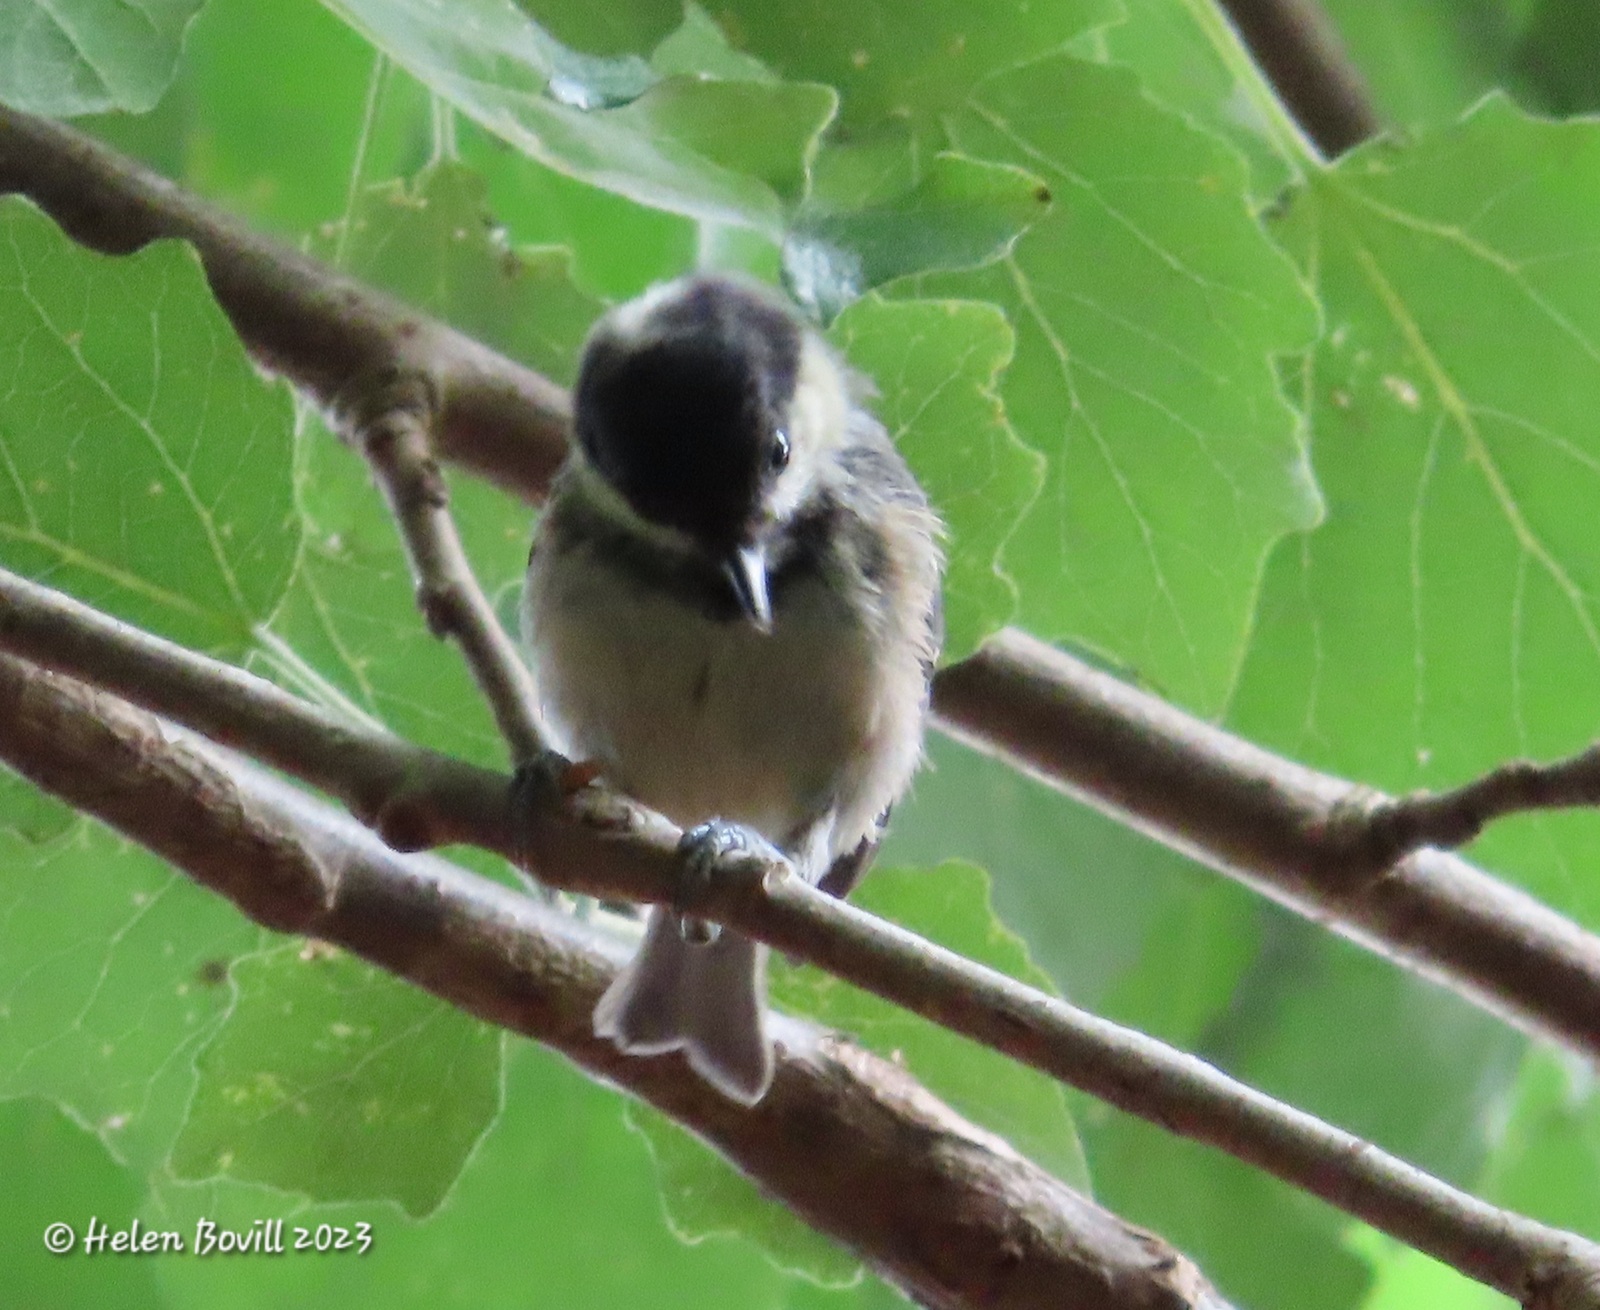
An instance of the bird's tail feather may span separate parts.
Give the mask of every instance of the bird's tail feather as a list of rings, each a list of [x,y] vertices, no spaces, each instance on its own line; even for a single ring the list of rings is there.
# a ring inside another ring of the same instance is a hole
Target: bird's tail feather
[[[678,914],[657,908],[651,912],[645,938],[633,960],[613,982],[595,1008],[594,1029],[597,1035],[612,1041],[625,1053],[647,1055],[683,1048],[691,1067],[731,1099],[753,1105],[767,1091],[773,1077],[773,1056],[765,1027],[763,1001],[766,948],[726,929],[708,942],[686,938]]]

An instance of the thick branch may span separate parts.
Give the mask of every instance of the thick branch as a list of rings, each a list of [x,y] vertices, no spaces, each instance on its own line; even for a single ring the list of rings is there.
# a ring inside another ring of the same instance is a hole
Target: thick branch
[[[1550,1280],[1600,1276],[1600,1249],[1475,1200],[1336,1128],[1268,1098],[1196,1059],[1071,1007],[821,893],[779,867],[733,866],[694,909],[1157,1124],[1245,1159],[1526,1303]],[[220,736],[288,772],[327,788],[387,821],[386,835],[418,844],[468,840],[514,856],[528,851],[541,879],[593,895],[666,902],[678,891],[675,832],[657,818],[619,806],[635,823],[601,835],[555,808],[513,816],[508,779],[437,756],[378,730],[343,723],[258,679],[116,623],[48,589],[0,572],[0,647],[94,682],[201,731]],[[0,713],[0,754],[22,750],[11,744]]]
[[[1363,78],[1349,59],[1337,33],[1314,0],[1221,0],[1221,4],[1278,96],[1325,157],[1332,158],[1377,133],[1383,128]]]
[[[1600,939],[1521,892],[1442,852],[1421,850],[1395,865],[1393,801],[1376,792],[1276,757],[1019,632],[1006,632],[972,660],[941,673],[934,703],[944,729],[975,747],[995,754],[1261,890],[1308,917],[1337,925],[1356,939],[1427,972],[1524,1025],[1559,1037],[1592,1057],[1600,1054]]]
[[[623,950],[594,929],[434,858],[397,855],[347,818],[203,743],[174,739],[155,719],[102,692],[0,655],[0,755],[37,783],[146,845],[268,927],[333,941],[482,1018],[551,1045],[598,1077],[628,1089],[699,1134],[783,1201],[928,1306],[1043,1308],[1068,1304],[1104,1310],[1228,1310],[1192,1264],[1164,1242],[1094,1205],[943,1105],[894,1064],[796,1020],[778,1025],[783,1051],[772,1090],[754,1110],[728,1103],[677,1060],[628,1058],[592,1034],[590,1015]]]

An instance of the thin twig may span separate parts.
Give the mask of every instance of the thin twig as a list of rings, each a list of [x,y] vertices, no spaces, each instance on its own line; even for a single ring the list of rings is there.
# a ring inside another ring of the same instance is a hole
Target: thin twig
[[[491,708],[515,765],[538,761],[545,751],[531,676],[473,573],[449,507],[449,492],[434,455],[431,435],[437,424],[437,407],[427,375],[389,370],[376,377],[359,379],[355,392],[347,390],[336,413],[336,425],[365,456],[398,526],[415,582],[417,603],[433,635],[455,638],[481,693]]]
[[[727,1102],[676,1059],[633,1059],[593,1035],[590,1015],[624,950],[595,929],[435,858],[397,855],[347,818],[205,743],[179,738],[118,698],[0,655],[0,756],[42,786],[146,845],[268,927],[337,943],[477,1016],[550,1045],[595,1075],[653,1104],[701,1136],[781,1200],[927,1306],[1032,1309],[1070,1304],[1107,1310],[1228,1310],[1193,1264],[1158,1237],[1128,1224],[1067,1187],[941,1103],[898,1066],[798,1020],[777,1024],[782,1050],[773,1089],[753,1110]]]
[[[1382,121],[1373,105],[1365,80],[1350,60],[1336,31],[1314,0],[1221,0],[1221,4],[1284,105],[1326,158],[1332,158],[1381,131]]]
[[[1494,819],[1543,810],[1600,806],[1600,743],[1565,759],[1545,765],[1523,759],[1507,762],[1459,788],[1440,792],[1419,792],[1377,803],[1366,817],[1379,860],[1393,863],[1424,847],[1452,850],[1471,843]]]
[[[1165,1128],[1228,1151],[1520,1300],[1541,1280],[1600,1270],[1600,1250],[1474,1199],[1352,1136],[1271,1099],[1192,1057],[1067,1005],[820,892],[779,867],[753,863],[732,868],[694,909]],[[572,891],[664,903],[681,894],[674,829],[652,816],[640,827],[599,833],[555,806],[513,816],[507,778],[440,757],[377,729],[344,724],[261,680],[117,623],[49,590],[0,571],[0,647],[104,687],[198,730],[221,735],[270,764],[391,816],[402,812],[408,840],[472,841],[512,856],[527,846],[541,879]],[[385,783],[398,789],[390,798],[376,794]]]

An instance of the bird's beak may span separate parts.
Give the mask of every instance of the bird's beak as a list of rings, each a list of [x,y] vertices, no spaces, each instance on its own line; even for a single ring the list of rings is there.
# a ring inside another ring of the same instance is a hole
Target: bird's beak
[[[724,560],[723,570],[731,585],[744,615],[761,633],[771,633],[773,620],[769,593],[765,549],[758,544],[737,549]]]

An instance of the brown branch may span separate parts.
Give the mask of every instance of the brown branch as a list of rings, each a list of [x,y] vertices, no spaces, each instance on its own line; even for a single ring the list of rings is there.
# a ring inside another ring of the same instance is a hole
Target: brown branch
[[[1397,861],[1425,847],[1453,849],[1469,844],[1494,819],[1542,810],[1600,806],[1600,743],[1565,759],[1547,765],[1523,759],[1507,762],[1459,788],[1440,792],[1419,792],[1378,803],[1367,817],[1379,859]]]
[[[1007,631],[976,657],[939,675],[934,703],[942,725],[951,734],[1139,827],[1150,835],[1258,888],[1306,917],[1333,924],[1356,939],[1441,980],[1523,1025],[1556,1036],[1592,1057],[1600,1054],[1600,939],[1526,895],[1448,854],[1421,850],[1395,865],[1393,801],[1379,793],[1295,764],[1232,736],[1024,634]]]
[[[1247,1160],[1530,1305],[1543,1304],[1529,1290],[1600,1273],[1600,1249],[1480,1202],[1359,1140],[1229,1078],[1207,1064],[1069,1006],[823,894],[778,867],[753,862],[730,867],[696,910],[1168,1129]],[[390,840],[435,844],[466,839],[513,856],[526,848],[545,882],[590,894],[665,902],[678,890],[675,831],[658,818],[616,803],[631,822],[602,835],[555,806],[514,816],[507,778],[441,757],[375,728],[346,724],[255,677],[117,623],[60,594],[0,571],[0,647],[111,689],[152,710],[230,742],[375,814]],[[0,730],[0,754],[18,750]]]
[[[475,1015],[550,1045],[596,1076],[653,1104],[701,1136],[781,1200],[927,1306],[1043,1308],[1069,1304],[1103,1310],[1228,1310],[1190,1261],[1158,1238],[1099,1208],[945,1106],[896,1065],[797,1020],[777,1025],[783,1049],[772,1091],[752,1110],[727,1102],[676,1059],[632,1059],[593,1035],[590,1016],[623,951],[595,929],[434,858],[397,855],[349,820],[204,743],[175,738],[155,720],[112,696],[0,655],[0,756],[35,782],[147,846],[269,927],[337,943]]]
[[[1382,130],[1382,121],[1374,107],[1364,78],[1350,60],[1335,29],[1314,0],[1221,0],[1221,4],[1281,101],[1326,158],[1333,158]]]

